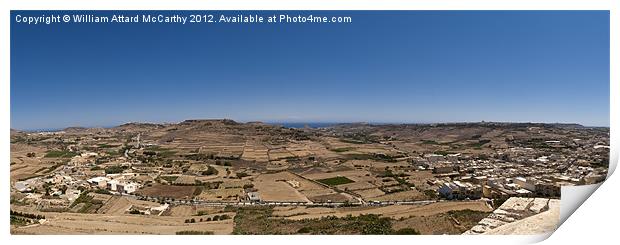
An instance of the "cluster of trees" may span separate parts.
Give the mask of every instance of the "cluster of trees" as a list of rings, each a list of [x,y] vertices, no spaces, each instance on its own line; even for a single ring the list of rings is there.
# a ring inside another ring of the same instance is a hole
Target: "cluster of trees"
[[[215,158],[214,154],[210,154],[206,155],[207,154],[197,153],[199,154],[195,154],[185,155],[185,159],[186,158],[190,160],[201,161],[211,160],[215,159]]]
[[[10,224],[13,225],[26,225],[32,223],[32,220],[30,219],[14,216],[10,216]]]
[[[216,165],[221,166],[232,166],[231,162],[227,161],[216,160],[215,163]]]
[[[87,194],[91,191],[82,191],[81,193],[74,201],[69,207],[70,208],[71,208],[80,203],[88,203],[92,201],[93,199],[94,198],[90,196]]]
[[[210,235],[215,234],[211,231],[193,231],[189,230],[191,231],[179,231],[174,234],[178,235]]]
[[[101,194],[112,195],[112,194],[109,190],[105,189],[96,189],[95,188],[94,193]]]
[[[218,173],[218,172],[214,167],[210,166],[208,166],[207,170],[203,171],[202,172],[201,174],[206,176],[209,175],[217,175]]]
[[[223,215],[217,215],[213,216],[213,220],[212,218],[213,221],[224,220],[230,219],[230,216],[226,214],[221,214]]]
[[[145,213],[140,211],[136,209],[133,209],[128,213],[133,214],[144,215]]]
[[[198,153],[194,154],[189,154],[184,156],[186,159],[198,161],[216,160],[216,164],[220,163],[221,165],[222,161],[220,160],[236,160],[240,159],[240,156],[217,156],[212,153],[207,154],[201,153]],[[226,161],[224,164],[229,164],[231,163]]]
[[[129,168],[127,166],[113,165],[115,166],[110,166],[105,168],[105,173],[108,174],[113,174],[122,173],[125,169]]]
[[[10,215],[13,216],[18,216],[31,219],[45,219],[45,216],[41,215],[27,213],[19,212],[11,210],[10,211]]]
[[[226,220],[231,218],[230,216],[226,214],[221,214],[223,215],[216,215],[212,217],[208,217],[205,219],[201,218],[197,221],[200,222],[206,222],[222,220]],[[195,218],[190,218],[192,219],[187,219],[186,218],[185,223],[195,223],[197,222]]]
[[[241,179],[241,178],[249,176],[247,173],[241,172],[237,172],[236,174],[237,178]]]
[[[211,182],[203,182],[199,180],[195,180],[194,183],[173,183],[173,185],[178,186],[203,186],[209,189],[217,189],[222,182],[221,181]]]

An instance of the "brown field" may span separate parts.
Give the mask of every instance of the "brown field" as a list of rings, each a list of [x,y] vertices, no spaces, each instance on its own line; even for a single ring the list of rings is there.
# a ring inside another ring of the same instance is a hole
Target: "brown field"
[[[199,206],[191,205],[177,205],[170,207],[168,211],[161,215],[180,217],[189,217],[197,215],[199,211],[200,212],[204,214],[212,214],[223,213],[224,207]]]
[[[290,180],[295,180],[300,182],[300,190],[305,190],[305,188],[313,188],[313,183],[304,180],[288,172],[278,172],[280,173],[268,174],[264,174],[256,177],[255,181],[253,182],[255,187],[258,191],[262,200],[269,201],[294,201],[309,202],[308,198],[302,194],[285,181]]]
[[[329,195],[338,194],[334,190],[327,188],[322,185],[316,183],[305,179],[291,173],[287,172],[280,172],[269,176],[275,180],[294,180],[299,182],[299,187],[295,188],[296,191],[300,193],[308,199],[313,201],[318,200],[323,200],[323,198]],[[335,200],[342,200],[342,197],[338,197],[334,196]]]
[[[243,152],[241,156],[242,159],[250,161],[265,162],[269,161],[268,151],[269,149],[265,146],[257,142],[254,142],[250,140],[247,140],[243,148]]]
[[[427,235],[457,234],[460,234],[467,229],[460,229],[457,223],[449,216],[445,214],[433,214],[435,215],[423,216],[414,216],[403,220],[399,220],[394,222],[393,227],[396,230],[406,228],[412,228],[418,231],[422,234]]]
[[[202,171],[207,169],[208,165],[203,163],[194,163],[196,164],[191,164],[189,168],[190,171]]]
[[[408,191],[403,191],[384,195],[370,198],[370,200],[377,201],[411,201],[424,200],[428,198],[422,193],[416,190],[406,190]]]
[[[226,176],[227,178],[227,173],[226,169],[230,170],[230,176],[234,176],[235,174],[232,167],[228,167],[211,164],[210,166],[211,166],[217,170],[219,172],[215,175],[201,176],[195,177],[196,180],[199,180],[205,182],[219,181],[223,181]]]
[[[372,165],[372,170],[375,171],[384,171],[386,168],[387,167],[391,169],[395,169],[402,168],[410,167],[411,165],[410,163],[403,161],[399,161],[401,162],[373,162]]]
[[[213,201],[238,201],[240,197],[244,197],[244,190],[241,188],[229,188],[225,189],[219,189],[203,190],[201,194],[199,196],[198,194],[198,199],[202,200]]]
[[[137,215],[118,215],[96,214],[56,213],[48,213],[41,213],[46,216],[46,221],[42,224],[11,228],[11,234],[47,234],[51,235],[62,234],[174,234],[179,231],[195,230],[204,231],[211,231],[217,234],[231,234],[233,227],[233,220],[231,219],[220,221],[189,223],[184,223],[184,220],[190,217],[157,216]],[[232,217],[235,213],[227,213]]]
[[[371,189],[367,189],[354,191],[354,193],[358,194],[359,195],[363,198],[369,200],[367,199],[371,199],[375,197],[381,196],[385,194],[384,192],[377,188],[373,188]]]
[[[288,144],[286,148],[288,151],[296,157],[304,157],[312,155],[314,155],[314,151],[313,153],[312,148],[308,143],[312,142],[310,141],[303,141],[303,142],[292,144]]]
[[[483,201],[455,201],[453,202],[441,202],[424,205],[394,205],[379,207],[365,207],[343,208],[319,208],[297,207],[295,209],[287,210],[279,210],[273,215],[285,216],[289,219],[300,220],[298,219],[313,218],[317,218],[334,215],[332,216],[343,217],[349,215],[357,216],[364,214],[375,214],[398,219],[403,218],[407,218],[411,216],[427,216],[444,213],[454,210],[469,210],[489,212],[493,210]]]
[[[196,208],[196,206],[188,205],[177,205],[179,206],[174,206],[169,209],[169,212],[166,213],[166,215],[178,217],[191,216],[195,215],[197,213]]]
[[[308,174],[304,175],[304,177],[315,180],[331,178],[341,176],[345,177],[352,180],[356,182],[367,181],[371,181],[375,179],[371,176],[367,176],[365,175],[370,175],[370,172],[361,170],[350,170],[346,171],[340,171],[324,173],[320,173]]]
[[[180,186],[164,185],[154,184],[150,187],[145,187],[137,191],[138,194],[146,196],[157,197],[166,197],[178,199],[184,199],[191,198],[193,194],[196,187],[194,186]]]
[[[321,188],[323,189],[316,189],[300,191],[301,193],[310,199],[312,199],[318,196],[323,196],[337,193],[331,189],[325,188]]]
[[[220,188],[241,188],[245,185],[253,183],[249,180],[245,179],[243,180],[227,180],[220,184]]]
[[[295,157],[295,155],[294,155],[285,148],[278,148],[276,149],[272,149],[268,151],[269,160],[272,161],[274,161],[282,159]]]
[[[391,146],[380,144],[356,144],[344,142],[339,139],[335,138],[325,138],[325,140],[330,149],[331,150],[344,149],[348,149],[347,151],[339,152],[339,153],[344,155],[351,154],[373,154],[377,153],[390,154],[396,151]]]
[[[54,165],[53,160],[62,161],[57,159],[44,158],[46,151],[45,149],[22,144],[10,144],[10,181],[13,182],[37,176],[42,174]],[[31,152],[35,152],[35,157],[28,157],[25,155]]]
[[[376,186],[368,182],[355,182],[351,183],[338,185],[338,188],[343,189],[350,190],[348,191],[362,190],[376,188]]]
[[[267,170],[272,171],[283,171],[289,168],[289,164],[286,162],[282,160],[277,160],[279,161],[271,161],[265,166]]]
[[[97,213],[101,214],[116,215],[122,215],[126,213],[129,208],[133,206],[148,207],[157,207],[162,206],[158,203],[147,201],[138,200],[126,197],[117,196],[101,195],[102,196],[109,196],[108,200],[104,203],[102,207],[97,210]]]
[[[431,186],[427,183],[427,180],[434,180],[435,178],[431,171],[427,170],[428,171],[414,171],[408,172],[406,173],[410,176],[404,177],[407,182],[413,183],[416,188],[416,189],[420,190],[435,189],[435,187]]]
[[[196,179],[196,177],[195,176],[185,175],[181,175],[172,183],[177,184],[194,184]]]

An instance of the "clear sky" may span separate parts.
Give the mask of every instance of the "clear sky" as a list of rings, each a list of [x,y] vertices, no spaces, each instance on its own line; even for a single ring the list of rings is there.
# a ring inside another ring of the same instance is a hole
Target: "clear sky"
[[[25,25],[14,22],[16,14],[39,15],[44,12],[15,12],[11,12],[11,127],[17,129],[63,128],[69,126],[112,126],[132,121],[147,122],[171,122],[200,118],[228,118],[240,121],[293,122],[462,122],[467,121],[572,122],[592,126],[609,126],[609,11],[479,11],[311,12],[316,15],[353,16],[353,23],[341,24],[226,24],[204,25],[152,24],[79,24]],[[136,14],[141,12],[106,12]]]

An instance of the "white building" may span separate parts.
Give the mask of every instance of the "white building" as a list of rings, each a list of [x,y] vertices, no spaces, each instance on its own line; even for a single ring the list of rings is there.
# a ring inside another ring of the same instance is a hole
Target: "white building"
[[[120,180],[113,179],[115,180],[110,180],[107,184],[108,189],[120,193],[125,193],[129,194],[134,192],[138,190],[141,186],[141,185],[135,182],[132,182]]]
[[[107,188],[107,184],[110,180],[109,178],[103,177],[93,177],[95,178],[88,179],[87,182],[93,185],[95,185],[101,188]]]
[[[536,184],[533,180],[529,180],[523,177],[518,177],[514,178],[513,182],[518,185],[522,188],[527,190],[533,192],[536,190]]]
[[[433,164],[441,161],[445,161],[445,156],[437,154],[426,154],[425,157],[428,161],[429,163]]]
[[[123,187],[125,193],[130,194],[138,190],[141,186],[140,184],[133,182],[127,182]]]
[[[249,200],[255,202],[259,202],[261,200],[258,192],[248,192],[247,195]]]
[[[31,190],[30,187],[30,183],[26,181],[17,181],[19,182],[15,182],[14,187],[17,191],[22,192],[28,191]]]
[[[441,195],[449,199],[458,199],[471,198],[476,199],[481,197],[482,193],[481,186],[463,182],[457,181],[450,182],[446,182],[442,184],[438,191]]]

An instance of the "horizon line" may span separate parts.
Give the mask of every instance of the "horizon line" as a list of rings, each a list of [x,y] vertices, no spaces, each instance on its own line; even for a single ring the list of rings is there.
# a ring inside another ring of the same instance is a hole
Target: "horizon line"
[[[388,125],[392,124],[394,125],[417,124],[421,125],[432,124],[440,124],[479,123],[496,123],[519,124],[573,124],[591,128],[610,128],[610,125],[606,126],[596,125],[586,125],[575,122],[556,122],[508,121],[488,121],[484,120],[478,121],[435,121],[423,122],[401,121],[335,121],[315,120],[317,121],[309,120],[305,121],[287,120],[273,120],[275,121],[267,120],[236,120],[228,118],[197,118],[195,119],[187,119],[179,121],[169,122],[161,121],[157,122],[147,121],[133,121],[125,122],[114,125],[94,125],[86,126],[76,125],[59,127],[45,128],[30,128],[26,129],[22,128],[16,128],[10,127],[11,130],[15,130],[27,132],[63,131],[68,128],[76,127],[81,128],[111,128],[120,126],[125,124],[136,123],[165,124],[176,124],[190,120],[231,120],[240,123],[245,123],[258,122],[268,124],[289,124],[293,123],[298,124],[314,124],[318,123],[327,124],[356,124],[363,123],[373,125]]]

